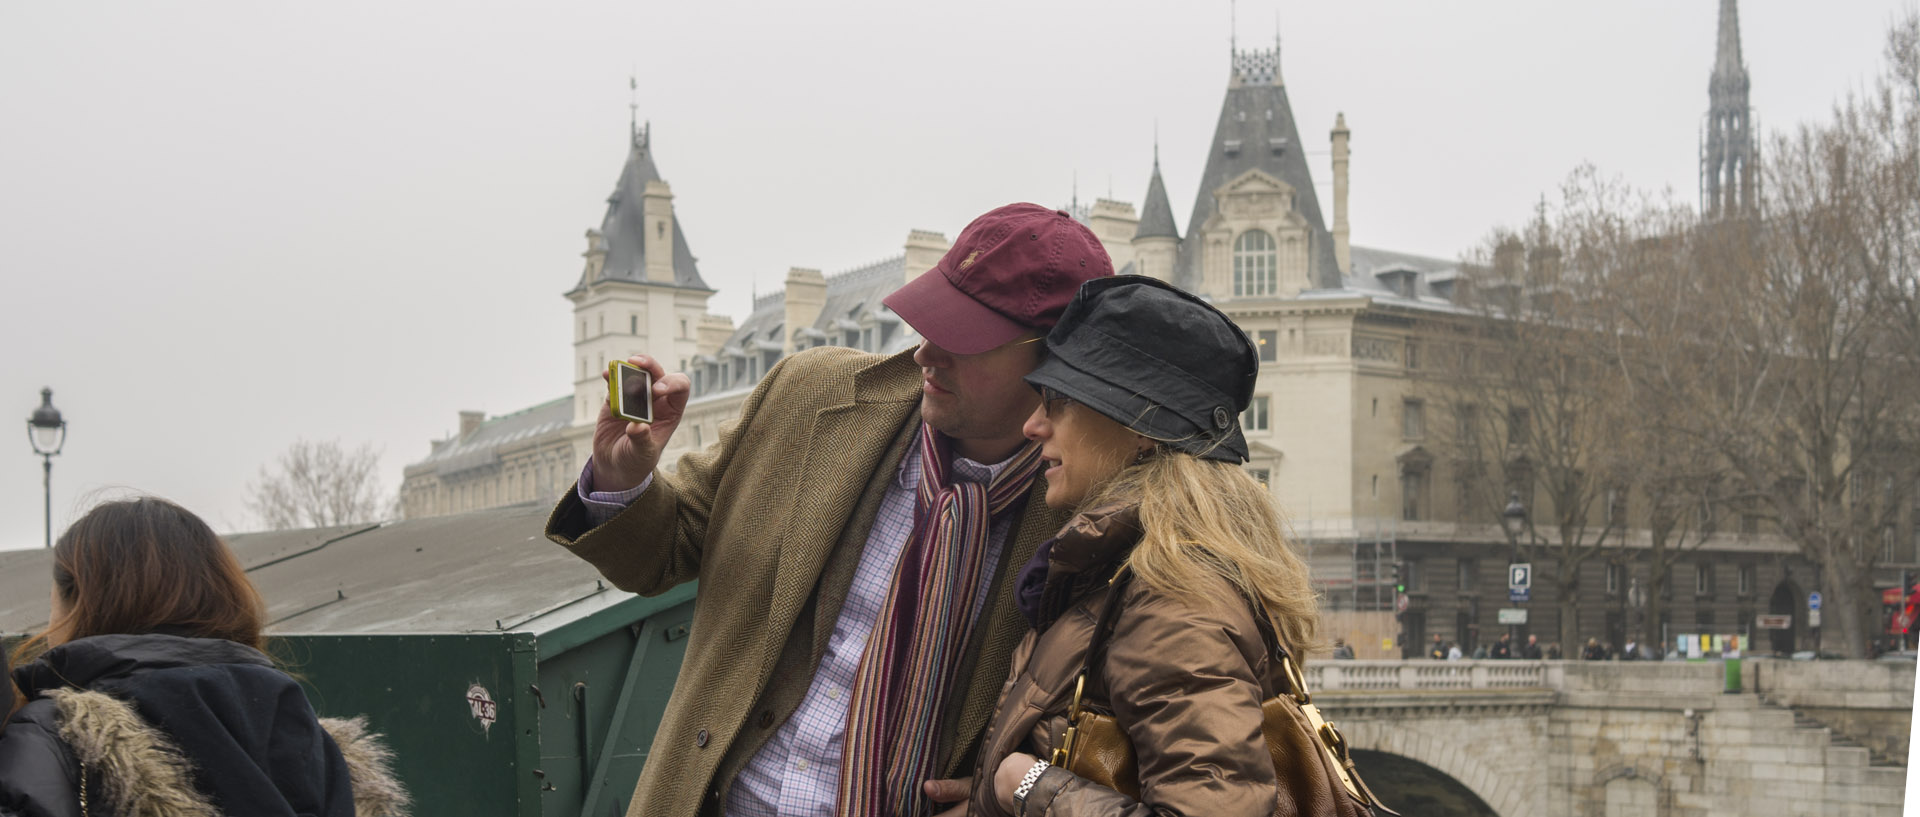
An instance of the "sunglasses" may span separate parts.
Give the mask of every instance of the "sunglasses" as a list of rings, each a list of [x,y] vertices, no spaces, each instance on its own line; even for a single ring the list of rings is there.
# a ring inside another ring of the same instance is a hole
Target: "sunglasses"
[[[1063,409],[1068,406],[1074,405],[1077,401],[1048,387],[1042,387],[1040,391],[1044,415],[1051,419],[1057,407]]]

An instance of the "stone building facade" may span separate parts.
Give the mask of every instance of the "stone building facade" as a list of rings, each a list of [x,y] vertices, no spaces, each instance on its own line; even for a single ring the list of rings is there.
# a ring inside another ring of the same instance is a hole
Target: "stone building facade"
[[[1328,607],[1362,657],[1385,657],[1438,635],[1468,650],[1505,632],[1558,640],[1560,600],[1550,581],[1538,581],[1525,605],[1510,604],[1505,579],[1512,550],[1493,513],[1465,494],[1470,476],[1441,454],[1436,432],[1450,422],[1428,350],[1472,317],[1455,299],[1461,268],[1455,261],[1352,245],[1348,209],[1352,130],[1342,114],[1328,126],[1332,200],[1323,211],[1283,76],[1277,43],[1272,50],[1233,51],[1224,99],[1184,232],[1176,222],[1155,149],[1143,206],[1104,199],[1067,208],[1096,233],[1120,271],[1166,279],[1215,302],[1255,341],[1262,362],[1256,396],[1242,420],[1253,458],[1246,469],[1271,488],[1304,548]],[[949,245],[944,233],[912,229],[897,255],[836,275],[794,267],[779,291],[758,297],[740,323],[705,312],[712,290],[703,282],[644,131],[634,129],[632,147],[600,229],[588,232],[584,271],[567,296],[574,304],[573,396],[493,419],[462,413],[462,432],[407,469],[402,498],[407,516],[456,512],[521,501],[549,501],[570,484],[587,457],[592,422],[603,395],[599,373],[607,361],[645,350],[688,372],[695,389],[667,460],[718,440],[759,378],[788,353],[813,346],[837,344],[885,354],[911,349],[919,340],[879,299],[933,266]],[[1762,649],[1807,649],[1813,634],[1806,601],[1821,579],[1793,545],[1764,527],[1731,519],[1675,568],[1654,633],[1762,636]],[[1649,547],[1639,503],[1628,495],[1619,550],[1580,565],[1575,631],[1619,646],[1637,627],[1633,588],[1653,586],[1638,552]],[[1915,565],[1916,525],[1889,540],[1883,585]],[[1739,66],[1737,31],[1724,8],[1715,89],[1729,64]],[[1793,627],[1781,635],[1754,631],[1758,613],[1788,614]],[[1526,624],[1499,624],[1501,609],[1526,609]],[[1536,556],[1535,576],[1556,576],[1562,566]],[[1395,593],[1394,565],[1408,591]]]

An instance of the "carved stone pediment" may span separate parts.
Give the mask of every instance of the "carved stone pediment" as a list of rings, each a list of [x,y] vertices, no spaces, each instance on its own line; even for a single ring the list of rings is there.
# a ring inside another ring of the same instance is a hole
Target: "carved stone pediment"
[[[1284,181],[1257,168],[1246,171],[1215,190],[1214,194],[1219,205],[1218,214],[1228,220],[1248,219],[1269,221],[1285,217],[1290,223],[1299,217],[1294,211],[1295,189]]]

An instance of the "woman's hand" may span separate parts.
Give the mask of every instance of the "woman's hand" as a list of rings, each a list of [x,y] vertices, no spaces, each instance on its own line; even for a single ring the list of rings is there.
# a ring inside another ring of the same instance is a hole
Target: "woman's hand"
[[[1039,759],[1026,753],[1015,752],[1004,758],[997,768],[994,778],[994,789],[996,798],[1001,808],[1009,814],[1019,814],[1013,799],[1013,793],[1019,786],[1023,778]]]

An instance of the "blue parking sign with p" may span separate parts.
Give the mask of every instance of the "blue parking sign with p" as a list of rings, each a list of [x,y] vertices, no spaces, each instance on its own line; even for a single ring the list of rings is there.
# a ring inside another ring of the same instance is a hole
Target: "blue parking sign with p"
[[[1513,591],[1525,591],[1530,590],[1531,580],[1531,567],[1529,563],[1517,563],[1509,565],[1509,589]]]

